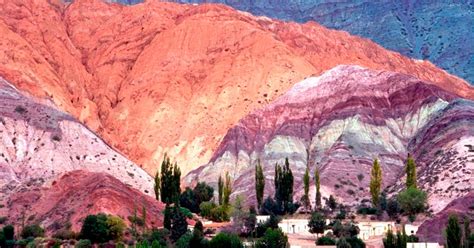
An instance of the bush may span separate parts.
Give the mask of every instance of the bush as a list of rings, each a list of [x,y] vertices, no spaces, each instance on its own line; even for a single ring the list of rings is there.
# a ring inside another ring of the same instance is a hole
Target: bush
[[[190,246],[190,242],[193,236],[190,232],[188,232],[183,235],[176,241],[175,246],[177,248],[193,248]]]
[[[53,234],[53,238],[58,239],[65,240],[76,239],[78,236],[78,234],[73,231],[69,229],[60,229],[55,233]]]
[[[271,197],[267,197],[263,203],[260,209],[260,213],[263,215],[276,215],[280,213],[281,211],[281,210],[276,202]]]
[[[15,112],[22,114],[26,113],[27,112],[26,108],[20,105],[19,105],[15,107]]]
[[[243,245],[238,236],[234,234],[226,233],[222,232],[218,234],[209,242],[209,244],[210,248],[243,248]]]
[[[215,203],[211,202],[202,202],[199,206],[201,214],[201,216],[206,217],[204,218],[209,218],[211,216],[211,212],[217,205]]]
[[[42,237],[44,236],[44,229],[40,226],[36,224],[32,225],[29,225],[24,227],[21,233],[21,237],[25,239],[28,238],[33,237],[31,238]]]
[[[258,248],[284,248],[289,247],[288,238],[278,227],[278,229],[274,229],[268,228],[265,233],[263,237],[258,240],[256,246]]]
[[[156,241],[162,246],[166,247],[168,238],[170,234],[169,230],[164,228],[162,229],[154,229],[150,232],[146,238],[149,242],[153,242]]]
[[[0,219],[0,225],[2,225],[6,222],[8,218],[4,216],[1,216]]]
[[[426,202],[427,198],[427,194],[424,192],[415,188],[411,187],[399,193],[397,197],[398,202],[402,210],[408,214],[409,215],[415,215],[424,211],[425,209]]]
[[[377,214],[377,209],[372,207],[368,207],[363,205],[361,206],[357,209],[357,214],[366,215],[373,215]]]
[[[5,239],[5,240],[9,241],[7,240],[14,240],[14,227],[12,225],[8,225],[3,227],[3,232]]]
[[[388,199],[386,211],[389,216],[389,217],[393,219],[397,217],[397,216],[400,212],[400,207],[397,200],[395,199],[390,199],[389,201]]]
[[[308,225],[310,233],[323,234],[326,227],[326,221],[323,215],[318,212],[313,212],[309,220]]]
[[[79,240],[76,244],[75,247],[76,248],[88,248],[92,247],[92,244],[90,240],[84,239]]]
[[[318,238],[316,242],[316,245],[336,245],[336,241],[332,238],[327,236],[323,236],[323,237]]]
[[[120,217],[114,216],[108,216],[107,219],[108,235],[109,239],[111,239],[117,241],[121,241],[123,237],[123,233],[126,227],[125,223],[124,222]]]
[[[211,210],[211,215],[208,217],[213,221],[220,222],[229,221],[230,219],[229,212],[229,208],[226,206],[222,205],[216,207]]]
[[[266,221],[264,223],[260,223],[257,225],[256,232],[256,236],[258,237],[262,237],[265,233],[268,228],[275,229],[279,229],[278,224],[281,220],[278,216],[274,215],[270,215],[270,218]]]

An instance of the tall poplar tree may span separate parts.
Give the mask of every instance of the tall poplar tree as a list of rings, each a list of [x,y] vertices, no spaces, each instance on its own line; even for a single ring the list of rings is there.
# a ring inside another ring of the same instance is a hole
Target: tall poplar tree
[[[155,175],[154,182],[154,188],[155,196],[156,200],[160,201],[160,191],[161,183],[159,171],[157,171]]]
[[[255,183],[256,195],[258,206],[258,208],[260,208],[263,202],[264,191],[265,185],[265,179],[263,173],[263,169],[261,165],[260,160],[257,160],[257,163],[255,169]]]
[[[226,173],[225,180],[223,191],[223,204],[224,206],[228,206],[230,201],[230,196],[232,192],[232,184],[230,175],[227,171]]]
[[[293,201],[293,186],[294,180],[292,172],[290,168],[288,158],[285,158],[285,165],[282,167],[277,164],[275,166],[275,198],[276,202],[279,207],[283,212],[287,212],[289,210],[289,206]]]
[[[462,233],[461,228],[459,224],[458,219],[456,215],[450,215],[448,219],[448,223],[446,229],[446,247],[449,248],[461,248],[462,246]]]
[[[407,159],[406,168],[405,166],[406,172],[406,185],[407,189],[410,188],[417,188],[417,185],[416,166],[415,162],[411,154],[409,154]]]
[[[321,198],[320,185],[320,177],[319,170],[316,166],[315,173],[315,179],[316,195],[315,200],[316,206],[314,206],[318,209],[320,209],[322,206]]]
[[[223,203],[223,195],[224,183],[221,175],[220,174],[218,181],[218,199],[219,205],[222,205]]]
[[[382,173],[380,165],[377,159],[375,159],[373,163],[372,169],[371,172],[371,178],[369,188],[370,186],[370,191],[372,198],[372,203],[374,207],[378,207],[380,197],[382,181]]]
[[[161,185],[160,190],[161,200],[166,203],[173,203],[178,201],[180,193],[180,179],[181,173],[179,168],[177,164],[172,165],[169,158],[165,153],[161,168],[161,177],[160,181]]]
[[[303,202],[306,209],[311,209],[311,206],[309,198],[309,189],[310,179],[308,166],[305,171],[305,173],[303,177],[304,189]]]

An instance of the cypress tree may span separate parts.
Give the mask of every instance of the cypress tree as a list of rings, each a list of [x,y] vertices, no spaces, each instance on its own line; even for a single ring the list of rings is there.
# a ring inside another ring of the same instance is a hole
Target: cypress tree
[[[154,188],[155,196],[156,200],[160,201],[160,190],[161,184],[159,171],[157,171],[155,175],[154,182]]]
[[[305,171],[305,173],[303,179],[304,187],[304,191],[303,202],[305,206],[307,209],[311,209],[309,198],[309,187],[310,179],[308,166]]]
[[[169,204],[175,202],[179,199],[180,191],[180,179],[181,173],[179,168],[177,164],[172,165],[169,158],[165,153],[161,168],[161,174],[160,183],[161,185],[160,190],[161,200],[164,202]]]
[[[264,190],[265,186],[265,179],[263,173],[263,169],[261,165],[260,160],[257,160],[257,162],[255,170],[255,181],[256,195],[258,206],[258,208],[260,208],[262,203],[263,203]]]
[[[222,179],[222,177],[220,174],[218,181],[218,199],[219,205],[222,205],[223,203],[223,195],[224,183]]]
[[[380,197],[382,181],[382,173],[381,168],[377,159],[375,159],[373,163],[373,166],[371,172],[370,188],[370,192],[372,197],[372,203],[374,207],[378,207]]]
[[[464,218],[464,246],[465,248],[469,248],[469,238],[471,235],[470,223],[470,219],[466,216]]]
[[[226,172],[224,188],[223,189],[223,205],[228,206],[230,201],[230,196],[232,192],[231,178],[229,173],[227,172]]]
[[[322,202],[321,201],[320,182],[320,177],[319,170],[317,167],[315,170],[315,178],[316,196],[316,208],[320,209],[321,207]]]
[[[407,159],[406,168],[405,166],[406,172],[406,187],[409,188],[414,187],[412,188],[417,188],[417,184],[416,179],[417,181],[416,174],[416,165],[414,160],[410,153]]]
[[[450,215],[448,219],[448,223],[446,229],[446,247],[449,248],[461,248],[462,246],[462,235],[461,228],[459,224],[458,219],[456,215]]]

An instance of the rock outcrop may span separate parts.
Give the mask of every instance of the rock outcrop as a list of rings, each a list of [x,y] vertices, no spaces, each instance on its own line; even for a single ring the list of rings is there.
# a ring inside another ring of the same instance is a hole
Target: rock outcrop
[[[235,180],[234,195],[244,194],[254,201],[254,167],[257,159],[261,159],[266,177],[266,195],[273,195],[273,176],[275,163],[283,163],[285,157],[289,158],[295,181],[295,200],[302,194],[302,178],[307,165],[313,174],[316,167],[320,169],[323,196],[336,195],[344,203],[354,205],[369,198],[368,187],[373,158],[379,158],[382,167],[384,188],[400,182],[407,153],[413,153],[419,163],[418,167],[421,187],[429,192],[430,203],[434,211],[439,211],[452,200],[472,191],[473,153],[467,146],[474,140],[474,102],[467,100],[459,100],[459,95],[454,91],[445,90],[435,85],[404,74],[366,69],[358,66],[338,66],[317,77],[308,78],[296,84],[286,93],[268,105],[246,116],[235,126],[229,130],[208,164],[193,171],[186,178],[188,184],[197,180],[215,183],[219,175],[229,171]],[[440,174],[438,180],[432,177],[445,168],[452,172],[447,177]],[[430,188],[432,184],[439,181],[436,187]],[[314,201],[314,189],[310,193]]]
[[[301,22],[315,21],[327,27],[346,31],[352,34],[368,38],[387,48],[398,52],[409,57],[428,60],[453,74],[462,77],[474,85],[474,46],[471,42],[474,38],[472,30],[474,23],[474,6],[472,1],[416,1],[375,1],[365,0],[351,1],[309,0],[305,1],[293,0],[276,3],[270,0],[258,1],[208,0],[172,0],[173,2],[192,3],[224,3],[237,9],[250,12],[256,15],[262,15],[285,20]]]
[[[134,215],[137,211],[140,218],[141,216],[143,207],[147,212],[147,216],[146,220],[148,228],[155,227],[161,227],[163,224],[163,217],[162,212],[164,208],[163,204],[137,190],[131,188],[107,173],[93,172],[81,170],[67,173],[55,180],[51,187],[44,188],[38,187],[34,187],[22,192],[11,195],[10,199],[7,204],[8,210],[8,220],[12,223],[21,223],[25,219],[25,224],[36,223],[41,223],[48,233],[52,234],[59,229],[66,228],[67,223],[71,223],[71,229],[76,232],[80,231],[83,219],[90,214],[104,213],[119,216],[128,222],[128,217]]]
[[[461,225],[464,221],[464,217],[466,217],[470,220],[474,220],[474,193],[471,192],[467,195],[463,197],[457,199],[448,204],[442,211],[437,214],[432,218],[426,221],[418,228],[417,235],[420,237],[421,241],[430,242],[437,242],[440,244],[445,244],[446,240],[444,231],[445,231],[448,221],[449,215],[456,215]]]
[[[329,30],[313,22],[303,24],[287,23],[234,10],[222,5],[186,5],[153,1],[131,6],[109,4],[99,0],[79,0],[66,4],[59,1],[29,0],[3,1],[0,5],[0,74],[20,89],[40,97],[51,99],[55,104],[81,121],[133,161],[151,173],[155,172],[165,152],[177,159],[184,173],[208,162],[228,129],[244,116],[279,96],[295,83],[310,75],[315,75],[340,64],[358,64],[368,68],[394,71],[411,75],[470,99],[474,98],[472,88],[462,80],[446,73],[428,62],[412,60],[386,50],[372,42],[340,31]]]
[[[85,170],[95,172],[104,172],[110,174],[126,184],[137,189],[146,194],[153,195],[153,180],[145,171],[116,151],[86,127],[69,115],[58,110],[51,104],[38,102],[31,98],[23,95],[6,81],[0,78],[0,132],[2,140],[0,144],[0,189],[2,193],[19,190],[23,187],[51,185],[52,181],[61,174],[74,170]]]

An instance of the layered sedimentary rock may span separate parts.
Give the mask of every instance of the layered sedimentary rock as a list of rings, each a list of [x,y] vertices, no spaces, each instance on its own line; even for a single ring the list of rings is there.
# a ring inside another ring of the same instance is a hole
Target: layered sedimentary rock
[[[455,91],[447,91],[437,86],[407,75],[393,72],[372,70],[356,66],[338,66],[317,77],[310,77],[294,85],[290,90],[270,104],[250,114],[229,130],[208,164],[193,171],[186,178],[188,184],[197,180],[215,183],[219,175],[228,171],[235,178],[234,195],[244,194],[254,202],[254,167],[258,158],[262,162],[266,179],[266,195],[272,195],[274,163],[282,164],[288,156],[295,180],[295,200],[302,194],[302,180],[305,167],[309,167],[312,175],[316,167],[321,171],[322,196],[337,195],[339,200],[347,204],[354,204],[369,198],[368,187],[373,159],[378,158],[382,167],[384,187],[391,186],[400,181],[407,153],[413,153],[419,163],[418,167],[421,187],[429,192],[431,205],[434,211],[439,211],[451,200],[466,194],[471,190],[473,164],[472,153],[467,147],[474,139],[473,128],[474,124],[473,101],[458,100],[459,96]],[[443,163],[441,167],[459,171],[451,174],[435,188],[430,189],[431,175],[435,174],[441,159],[452,164]],[[314,200],[313,188],[310,192]],[[453,188],[452,183],[459,184]]]
[[[341,32],[327,29],[315,23],[299,24],[282,22],[237,11],[221,5],[184,5],[152,1],[127,7],[98,0],[79,0],[66,4],[56,1],[32,0],[3,1],[0,5],[0,74],[19,88],[38,96],[50,99],[62,109],[70,113],[149,172],[154,173],[165,151],[177,159],[184,173],[208,162],[229,127],[251,111],[272,101],[295,83],[310,75],[316,75],[339,64],[357,64],[374,69],[381,69],[410,74],[467,98],[474,98],[471,88],[463,81],[446,73],[427,62],[411,60],[400,55],[386,50],[372,42]]]
[[[453,74],[462,77],[474,85],[474,46],[471,42],[474,38],[474,33],[471,29],[474,25],[474,6],[472,1],[378,1],[362,0],[354,1],[312,0],[305,1],[293,0],[276,3],[270,0],[258,1],[207,0],[177,0],[173,2],[196,3],[224,3],[237,9],[247,11],[257,15],[263,15],[275,18],[300,22],[315,21],[327,27],[348,31],[352,34],[368,38],[387,48],[413,58],[429,60]],[[127,1],[118,1],[123,3]]]
[[[447,226],[449,216],[453,215],[457,216],[459,222],[462,226],[466,217],[471,222],[474,218],[474,193],[471,192],[463,197],[457,199],[448,204],[444,209],[429,220],[425,221],[419,228],[417,232],[417,236],[419,236],[421,241],[430,242],[437,242],[441,244],[445,244],[446,242],[445,230]]]
[[[1,136],[0,149],[0,202],[5,203],[10,196],[18,192],[22,192],[33,187],[49,187],[60,175],[73,170],[81,170],[93,172],[103,172],[115,177],[125,185],[135,188],[144,194],[153,195],[153,180],[146,172],[107,144],[86,127],[71,116],[62,112],[46,101],[40,102],[19,92],[6,81],[0,78],[0,132]]]
[[[66,228],[67,223],[71,223],[71,229],[76,232],[80,231],[82,221],[87,215],[101,213],[116,215],[121,217],[127,221],[127,217],[132,216],[137,212],[141,215],[143,207],[147,212],[146,224],[149,228],[162,226],[163,218],[162,211],[164,208],[163,204],[135,189],[131,188],[110,175],[106,173],[77,170],[68,173],[58,178],[51,187],[44,188],[38,187],[33,187],[25,191],[12,195],[6,206],[8,207],[8,221],[11,223],[21,223],[25,219],[25,224],[34,223],[41,223],[48,233],[53,233],[59,229]]]

